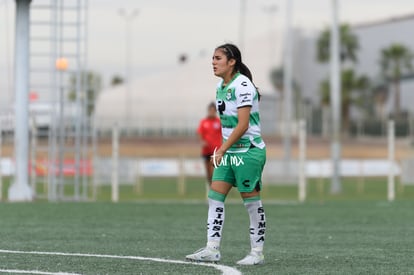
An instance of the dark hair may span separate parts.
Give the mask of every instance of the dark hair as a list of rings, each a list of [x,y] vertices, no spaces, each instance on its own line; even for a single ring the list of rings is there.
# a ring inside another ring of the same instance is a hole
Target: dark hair
[[[229,43],[227,43],[217,47],[216,50],[221,49],[226,56],[228,60],[233,59],[236,61],[234,70],[236,71],[234,72],[239,72],[249,78],[249,79],[253,84],[256,88],[258,93],[259,99],[260,101],[261,94],[260,96],[259,89],[254,85],[253,81],[253,77],[252,74],[250,70],[242,61],[241,53],[237,46],[233,44]]]
[[[214,102],[212,102],[208,104],[208,108],[207,109],[213,108],[216,109],[216,103]]]
[[[228,60],[233,59],[236,61],[235,66],[235,68],[234,68],[236,72],[239,72],[247,77],[253,82],[253,78],[251,73],[249,69],[242,61],[241,53],[237,46],[233,44],[227,43],[217,47],[216,50],[219,49],[223,50],[223,52],[226,56]]]

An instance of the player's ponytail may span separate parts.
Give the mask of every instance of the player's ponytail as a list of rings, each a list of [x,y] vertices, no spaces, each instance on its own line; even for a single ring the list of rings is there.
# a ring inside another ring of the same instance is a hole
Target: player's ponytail
[[[257,87],[255,86],[253,82],[253,78],[252,74],[250,70],[242,61],[241,53],[237,46],[233,44],[228,43],[220,46],[215,49],[220,49],[223,51],[226,56],[228,60],[233,59],[236,61],[234,69],[235,72],[240,72],[241,74],[246,76],[253,84],[256,88],[260,99],[260,94]]]
[[[253,78],[250,70],[244,63],[240,61],[240,63],[237,70],[238,71],[242,74],[249,78],[252,83],[253,83]]]

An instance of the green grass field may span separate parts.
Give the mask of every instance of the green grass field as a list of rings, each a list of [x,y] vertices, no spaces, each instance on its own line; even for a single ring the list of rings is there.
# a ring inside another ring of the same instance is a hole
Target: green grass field
[[[0,203],[0,273],[7,274],[87,274],[223,274],[217,267],[185,264],[184,256],[205,245],[206,209],[204,180],[191,178],[187,182],[185,195],[178,195],[176,181],[172,179],[154,179],[144,181],[141,194],[135,192],[133,186],[121,186],[119,204],[110,203],[110,186],[99,187],[96,202],[50,203],[40,200],[33,203]],[[265,251],[266,264],[262,266],[246,267],[236,266],[235,262],[246,255],[249,249],[248,232],[248,216],[236,191],[230,194],[227,203],[221,265],[237,269],[243,274],[414,274],[414,186],[403,186],[397,183],[396,192],[396,201],[392,203],[386,202],[386,184],[384,179],[357,180],[344,178],[342,195],[330,195],[328,181],[313,180],[308,183],[308,201],[303,204],[297,203],[297,188],[293,186],[264,186],[263,195],[267,217],[267,231]],[[10,183],[6,180],[2,190],[4,195]],[[52,252],[47,254],[21,252]]]
[[[342,194],[334,195],[330,195],[330,180],[326,179],[322,180],[316,179],[309,179],[307,186],[307,200],[310,202],[317,202],[347,200],[386,200],[387,196],[387,188],[386,179],[382,178],[377,178],[361,180],[353,178],[344,178],[342,182],[343,190]],[[137,193],[133,186],[121,185],[120,190],[120,201],[132,201],[149,199],[156,200],[162,199],[177,200],[201,200],[205,198],[205,181],[202,179],[188,179],[186,185],[186,192],[182,195],[178,195],[177,179],[146,179],[143,184],[141,193]],[[289,202],[298,200],[298,192],[297,185],[280,185],[265,184],[262,194],[264,200]],[[414,185],[400,185],[397,180],[396,187],[396,198],[399,200],[414,200]],[[97,197],[97,201],[110,201],[111,197],[111,190],[109,184],[98,188]],[[231,200],[239,200],[239,195],[237,191],[233,189],[228,197]]]
[[[145,178],[142,183],[141,192],[137,192],[136,186],[120,184],[119,199],[122,202],[131,202],[149,200],[200,201],[204,199],[206,194],[205,185],[205,180],[200,178],[187,178],[185,185],[185,193],[180,195],[178,189],[177,178]],[[330,194],[330,179],[309,179],[307,183],[307,202],[340,201],[355,200],[359,201],[374,200],[386,200],[387,196],[387,178],[343,178],[342,181],[343,190],[341,194],[335,195]],[[298,193],[297,184],[265,184],[263,188],[262,196],[264,200],[283,202],[298,201]],[[90,199],[94,201],[107,202],[111,200],[111,185],[107,183],[96,188],[96,197],[93,199],[93,189],[91,186],[88,191]],[[414,200],[414,185],[404,185],[400,184],[397,177],[395,190],[397,200]],[[37,193],[43,198],[36,201],[41,201],[47,198],[47,185],[40,181],[37,186]],[[10,185],[10,179],[5,177],[2,188],[4,200],[7,196],[7,191]],[[231,200],[239,200],[239,195],[237,190],[232,190],[228,197]],[[67,187],[65,193],[66,196],[73,195],[73,188]]]
[[[9,270],[76,273],[81,274],[222,274],[219,270],[212,267],[134,259],[55,255],[41,255],[9,253],[3,250],[77,253],[107,255],[148,257],[182,261],[185,255],[205,245],[205,224],[207,207],[205,203],[167,202],[148,202],[129,202],[114,204],[107,202],[85,203],[5,203],[0,206],[0,270]],[[280,204],[268,202],[265,206],[267,212],[266,265],[247,267],[236,266],[235,262],[249,251],[247,214],[241,203],[227,203],[222,250],[222,265],[234,267],[244,274],[414,274],[414,201],[403,200],[390,203],[383,201],[354,201],[316,202],[303,204],[291,203]]]

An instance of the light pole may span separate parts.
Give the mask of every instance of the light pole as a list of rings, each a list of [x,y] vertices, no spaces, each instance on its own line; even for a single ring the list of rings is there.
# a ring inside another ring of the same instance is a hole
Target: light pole
[[[11,58],[10,49],[9,26],[9,15],[8,0],[4,1],[4,20],[5,30],[5,62],[7,70],[6,80],[7,94],[9,104],[12,105],[13,101],[12,78],[12,74],[11,72],[12,68],[10,58]]]
[[[58,165],[59,189],[59,194],[61,198],[64,196],[64,179],[65,181],[64,174],[64,161],[65,153],[64,155],[65,139],[64,135],[65,133],[65,109],[64,111],[65,103],[65,94],[64,89],[63,78],[64,74],[68,68],[68,60],[63,57],[59,57],[55,62],[55,68],[58,72],[59,97],[59,150],[58,152],[59,156]]]
[[[290,161],[291,157],[291,131],[292,109],[292,4],[293,0],[286,0],[286,13],[285,30],[284,53],[284,72],[283,76],[284,90],[283,104],[284,106],[283,110],[284,118],[284,136],[283,141],[284,155],[284,159],[285,163],[289,166]],[[287,172],[290,170],[286,170]]]
[[[124,81],[126,89],[125,104],[125,128],[128,129],[130,125],[131,115],[131,104],[132,106],[131,97],[132,99],[131,92],[131,88],[132,76],[131,77],[132,66],[131,65],[133,61],[132,58],[132,24],[133,20],[139,13],[138,9],[135,9],[128,13],[128,12],[121,8],[118,13],[125,21],[125,77]]]
[[[266,6],[263,7],[263,11],[269,15],[269,58],[270,64],[269,69],[273,69],[272,68],[275,63],[275,53],[276,43],[275,34],[274,36],[272,32],[273,26],[273,20],[274,16],[278,10],[277,5],[273,4]]]
[[[30,55],[29,51],[30,41],[30,8],[31,0],[16,0],[16,8],[15,47],[15,83],[14,87],[15,91],[15,124],[14,147],[16,166],[15,179],[13,183],[9,188],[8,193],[8,197],[10,201],[31,201],[33,198],[33,191],[28,184],[29,140],[28,117],[29,97],[28,97],[30,73],[29,68]]]
[[[338,14],[338,0],[332,0],[332,19],[330,43],[330,64],[331,68],[330,85],[330,91],[332,119],[331,155],[332,168],[332,174],[331,193],[336,194],[341,192],[340,171],[341,146],[340,141],[341,117],[341,89],[340,85],[341,81],[340,68],[340,48],[339,37]]]
[[[242,53],[244,50],[244,42],[245,30],[246,12],[246,0],[240,0],[240,13],[239,32],[239,47]]]

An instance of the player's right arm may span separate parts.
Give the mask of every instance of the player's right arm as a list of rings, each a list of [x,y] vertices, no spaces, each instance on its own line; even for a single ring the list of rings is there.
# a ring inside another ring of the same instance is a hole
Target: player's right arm
[[[246,106],[244,107],[238,108],[238,121],[237,125],[234,129],[229,137],[221,146],[216,152],[216,163],[220,163],[221,159],[221,158],[231,146],[237,142],[244,134],[248,129],[249,125],[250,113],[251,108],[250,106]]]

